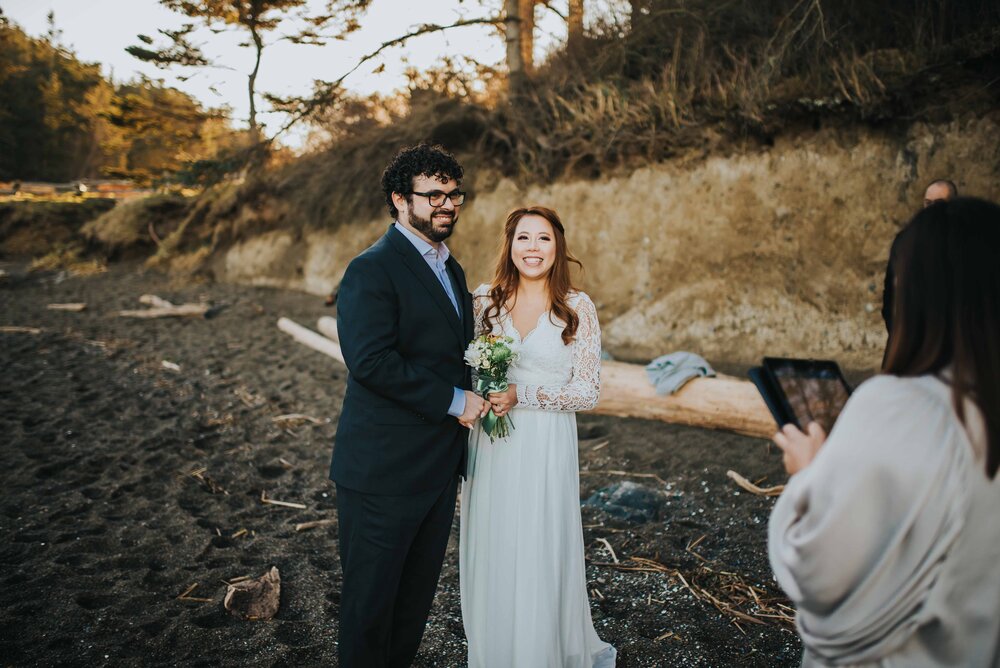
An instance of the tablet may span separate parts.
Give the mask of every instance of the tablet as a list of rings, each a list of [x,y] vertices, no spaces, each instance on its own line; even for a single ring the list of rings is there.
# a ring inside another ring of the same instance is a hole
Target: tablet
[[[760,392],[768,408],[779,427],[791,423],[803,430],[812,421],[817,421],[828,435],[852,391],[835,361],[827,360],[764,357],[761,367],[752,368],[748,374]]]

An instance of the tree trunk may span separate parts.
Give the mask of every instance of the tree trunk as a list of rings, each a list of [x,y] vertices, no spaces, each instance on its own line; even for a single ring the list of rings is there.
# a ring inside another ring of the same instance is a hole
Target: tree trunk
[[[519,0],[520,34],[520,44],[522,61],[526,75],[530,76],[533,71],[533,36],[535,24],[534,11],[536,0]]]
[[[572,52],[577,52],[582,48],[584,11],[583,0],[569,0],[568,5],[568,16],[567,20],[568,28],[568,38],[567,43],[568,49]]]
[[[249,113],[249,127],[252,139],[255,143],[260,141],[260,130],[257,123],[255,101],[255,84],[258,73],[264,47],[263,41],[258,31],[255,23],[250,23],[249,28],[255,48],[256,56],[253,70],[248,77]]]
[[[505,26],[506,54],[509,73],[510,90],[515,95],[519,94],[525,90],[527,81],[522,52],[521,36],[522,38],[520,10],[520,0],[505,0],[504,4],[505,14],[504,22]]]

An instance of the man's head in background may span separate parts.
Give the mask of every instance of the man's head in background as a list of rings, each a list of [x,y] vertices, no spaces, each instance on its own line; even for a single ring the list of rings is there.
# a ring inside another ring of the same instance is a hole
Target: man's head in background
[[[936,202],[941,201],[947,201],[956,198],[958,195],[957,187],[952,181],[945,179],[938,179],[931,182],[925,189],[923,201],[923,206],[927,207]]]

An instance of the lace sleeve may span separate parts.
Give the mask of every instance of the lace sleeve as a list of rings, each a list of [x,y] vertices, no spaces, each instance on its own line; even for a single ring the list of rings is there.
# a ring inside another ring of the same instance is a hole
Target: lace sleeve
[[[586,294],[580,293],[574,306],[579,320],[578,328],[572,346],[573,369],[570,382],[565,385],[517,385],[518,406],[522,407],[558,411],[578,411],[589,410],[595,407],[598,401],[600,389],[601,343],[601,334],[595,306]]]

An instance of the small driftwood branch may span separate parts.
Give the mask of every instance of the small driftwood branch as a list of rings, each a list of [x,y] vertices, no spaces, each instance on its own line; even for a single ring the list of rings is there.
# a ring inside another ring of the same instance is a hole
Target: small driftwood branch
[[[688,578],[678,569],[669,567],[654,560],[633,556],[623,563],[594,563],[593,565],[613,568],[620,571],[645,572],[658,572],[677,579],[695,599],[708,603],[724,614],[730,616],[730,621],[738,626],[739,621],[761,625],[767,625],[766,619],[774,619],[788,627],[795,628],[794,617],[784,611],[795,612],[774,597],[761,597],[766,593],[735,573],[715,570],[704,562],[698,569],[688,572]],[[694,579],[711,580],[717,582],[717,590],[713,593]]]
[[[198,587],[198,583],[194,583],[187,588],[183,593],[177,596],[178,599],[183,598],[187,596],[192,592]]]
[[[176,305],[155,295],[142,295],[139,299],[141,303],[151,306],[151,308],[142,310],[122,310],[117,314],[121,317],[131,317],[147,319],[169,317],[204,317],[211,307],[208,303],[189,303]]]
[[[260,499],[262,503],[272,505],[297,509],[306,509],[307,507],[305,504],[275,500],[268,498],[265,491],[262,491]]]
[[[41,328],[18,326],[0,326],[0,333],[24,333],[36,335],[42,332]]]
[[[278,327],[298,342],[344,363],[344,358],[339,344],[287,318],[281,317],[277,323]]]
[[[598,538],[597,541],[602,543],[606,548],[610,554],[615,565],[620,563],[610,543],[607,539],[603,538]]]
[[[87,307],[87,303],[49,303],[46,308],[52,310],[74,312],[79,312],[84,311]]]
[[[665,485],[666,481],[661,478],[657,475],[652,473],[635,473],[618,470],[581,470],[579,475],[594,475],[601,474],[624,477],[649,478],[654,479]]]
[[[189,595],[200,585],[198,583],[194,583],[187,588],[184,593],[178,596],[177,600],[196,602],[213,602],[212,598],[205,598],[193,597]]]
[[[727,477],[734,481],[736,485],[745,490],[756,495],[768,497],[778,496],[783,492],[785,485],[779,485],[763,488],[754,484],[738,473],[732,470],[727,470]]]
[[[315,528],[337,524],[337,519],[325,519],[321,520],[318,520],[299,523],[295,525],[295,531],[301,531],[310,530]]]
[[[213,494],[220,493],[227,495],[231,494],[223,486],[207,475],[207,467],[200,467],[189,472],[185,475],[200,482],[205,488]]]
[[[144,294],[139,297],[139,302],[145,305],[157,308],[176,308],[175,304],[156,295],[148,294]]]
[[[303,421],[318,425],[326,424],[323,420],[315,417],[300,413],[292,413],[275,416],[271,418],[272,422],[294,422]]]
[[[122,310],[117,314],[121,317],[128,317],[144,319],[152,319],[170,317],[203,317],[209,308],[208,305],[196,304],[185,304],[170,309],[160,308],[155,308],[140,310]]]

